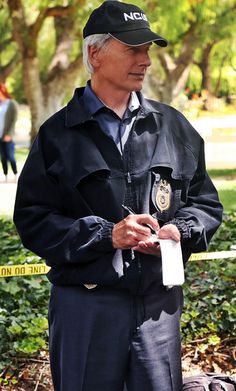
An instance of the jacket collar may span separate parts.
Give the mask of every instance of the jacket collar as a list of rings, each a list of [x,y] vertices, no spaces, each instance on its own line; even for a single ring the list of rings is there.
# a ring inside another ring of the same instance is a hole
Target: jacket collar
[[[76,89],[72,98],[68,103],[66,107],[66,117],[65,122],[67,127],[72,127],[81,124],[85,123],[85,122],[93,119],[91,112],[88,108],[83,98],[85,87],[81,87]],[[137,95],[140,101],[141,109],[140,108],[139,118],[145,117],[151,113],[162,114],[155,106],[155,102],[150,100],[145,99],[141,93],[137,91]]]
[[[144,98],[143,94],[141,92],[137,92],[137,95],[140,101],[141,108],[141,112],[140,113],[139,118],[143,117],[143,118],[147,116],[152,113],[153,114],[158,114],[162,115],[162,112],[157,107],[158,103],[159,102]]]

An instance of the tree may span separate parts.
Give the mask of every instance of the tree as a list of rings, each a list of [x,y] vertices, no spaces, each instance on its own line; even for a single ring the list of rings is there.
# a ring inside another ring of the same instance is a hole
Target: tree
[[[201,71],[202,75],[202,80],[201,89],[207,90],[207,98],[205,102],[204,106],[206,110],[210,110],[212,106],[212,98],[216,95],[218,90],[220,86],[221,76],[221,71],[224,64],[226,60],[230,58],[229,54],[231,49],[223,50],[223,56],[220,56],[220,61],[216,64],[219,69],[219,75],[218,80],[216,84],[215,90],[213,90],[212,83],[212,68],[211,59],[213,50],[219,42],[223,42],[226,47],[231,44],[235,35],[233,25],[234,27],[235,20],[236,2],[229,2],[227,6],[221,7],[214,11],[214,14],[211,25],[208,31],[208,33],[204,38],[202,46],[200,60],[195,62],[199,67]]]
[[[102,0],[62,0],[8,0],[5,4],[5,9],[1,10],[0,29],[2,33],[0,37],[0,46],[5,49],[0,59],[0,79],[5,80],[16,63],[20,61],[24,94],[30,108],[32,121],[31,139],[33,139],[41,123],[64,104],[66,96],[70,95],[78,80],[78,76],[83,74],[81,49],[82,43],[82,28],[88,15],[93,8],[100,4]],[[185,87],[193,63],[197,62],[202,71],[204,88],[212,83],[212,55],[220,42],[229,42],[233,33],[236,0],[166,0],[136,0],[135,4],[146,10],[153,30],[167,38],[170,44],[167,48],[159,48],[153,44],[153,65],[147,79],[147,87],[152,90],[154,96],[167,103],[171,102]],[[226,58],[230,60],[229,56],[223,56],[230,50],[225,44],[219,64]],[[217,90],[220,89],[221,76],[219,75]],[[125,0],[133,4],[133,0]]]
[[[49,116],[61,107],[67,92],[73,88],[77,76],[82,63],[82,58],[80,45],[81,37],[78,20],[86,14],[85,0],[71,0],[64,6],[54,5],[53,1],[45,1],[37,3],[37,9],[34,1],[33,16],[29,12],[29,3],[18,0],[10,0],[7,2],[12,25],[13,36],[21,55],[23,78],[23,84],[26,98],[30,108],[32,124],[31,136],[31,140],[33,140],[41,123]],[[48,31],[49,35],[53,31],[55,35],[53,52],[47,67],[42,72],[38,47],[41,31],[47,18],[52,18],[53,22],[51,27],[52,31]],[[76,49],[73,54],[73,46],[76,40],[78,44]]]
[[[5,83],[7,78],[11,73],[16,65],[19,61],[19,56],[16,50],[16,46],[13,40],[10,27],[8,15],[5,8],[1,10],[0,27],[0,82]]]
[[[157,5],[155,1],[147,1],[146,6],[152,13],[154,20],[159,20],[152,23],[152,26],[160,33],[169,39],[170,45],[165,49],[156,49],[156,55],[163,70],[163,75],[161,79],[155,68],[152,69],[152,73],[149,75],[150,85],[157,93],[162,101],[169,103],[182,91],[186,84],[192,64],[195,62],[195,54],[198,48],[202,51],[202,57],[199,63],[203,76],[203,86],[210,86],[210,67],[209,60],[212,47],[218,42],[223,39],[230,39],[234,30],[234,22],[236,2],[231,0],[177,0],[173,2],[170,0],[160,0]]]
[[[153,72],[149,75],[151,84],[158,92],[161,101],[169,103],[177,97],[184,88],[188,79],[190,68],[192,64],[195,51],[198,44],[196,33],[196,26],[194,23],[185,34],[182,41],[182,48],[176,59],[168,49],[158,51],[157,55],[159,59],[161,65],[164,71],[165,78],[161,81],[155,77]]]

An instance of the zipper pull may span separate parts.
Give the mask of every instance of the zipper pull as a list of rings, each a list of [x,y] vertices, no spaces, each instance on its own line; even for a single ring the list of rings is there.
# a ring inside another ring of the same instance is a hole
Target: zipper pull
[[[132,182],[130,173],[128,171],[127,173],[127,182],[130,184]]]

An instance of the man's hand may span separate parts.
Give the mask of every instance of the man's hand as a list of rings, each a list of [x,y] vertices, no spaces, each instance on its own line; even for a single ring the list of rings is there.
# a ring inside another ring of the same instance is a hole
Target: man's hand
[[[177,242],[181,240],[181,235],[177,227],[173,224],[166,224],[158,231],[158,235],[160,239],[171,239]]]
[[[150,237],[144,241],[140,241],[137,246],[133,247],[133,250],[141,252],[149,255],[160,256],[161,254],[160,250],[160,246],[158,243],[154,243],[152,236]],[[181,238],[181,235],[178,229],[175,225],[171,224],[168,224],[159,229],[158,234],[158,238],[163,239],[171,239],[178,242]]]
[[[149,239],[145,240],[147,241],[140,241],[137,246],[133,247],[133,250],[141,252],[145,254],[152,255],[160,257],[161,253],[160,250],[160,246],[158,242],[153,242],[153,240]]]
[[[133,248],[138,245],[139,242],[146,242],[151,236],[151,232],[150,228],[146,227],[145,224],[149,224],[155,231],[159,231],[159,226],[158,221],[148,214],[139,214],[135,215],[129,215],[124,219],[119,222],[120,223],[115,224],[112,233],[112,237],[113,247],[117,249],[128,249]]]

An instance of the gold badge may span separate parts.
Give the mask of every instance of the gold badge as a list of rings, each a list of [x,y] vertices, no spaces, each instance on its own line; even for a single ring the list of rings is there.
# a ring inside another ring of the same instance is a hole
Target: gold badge
[[[171,196],[172,192],[170,184],[164,179],[161,179],[158,185],[157,189],[156,198],[156,202],[157,206],[161,212],[165,211],[165,210],[169,209],[171,202]]]

